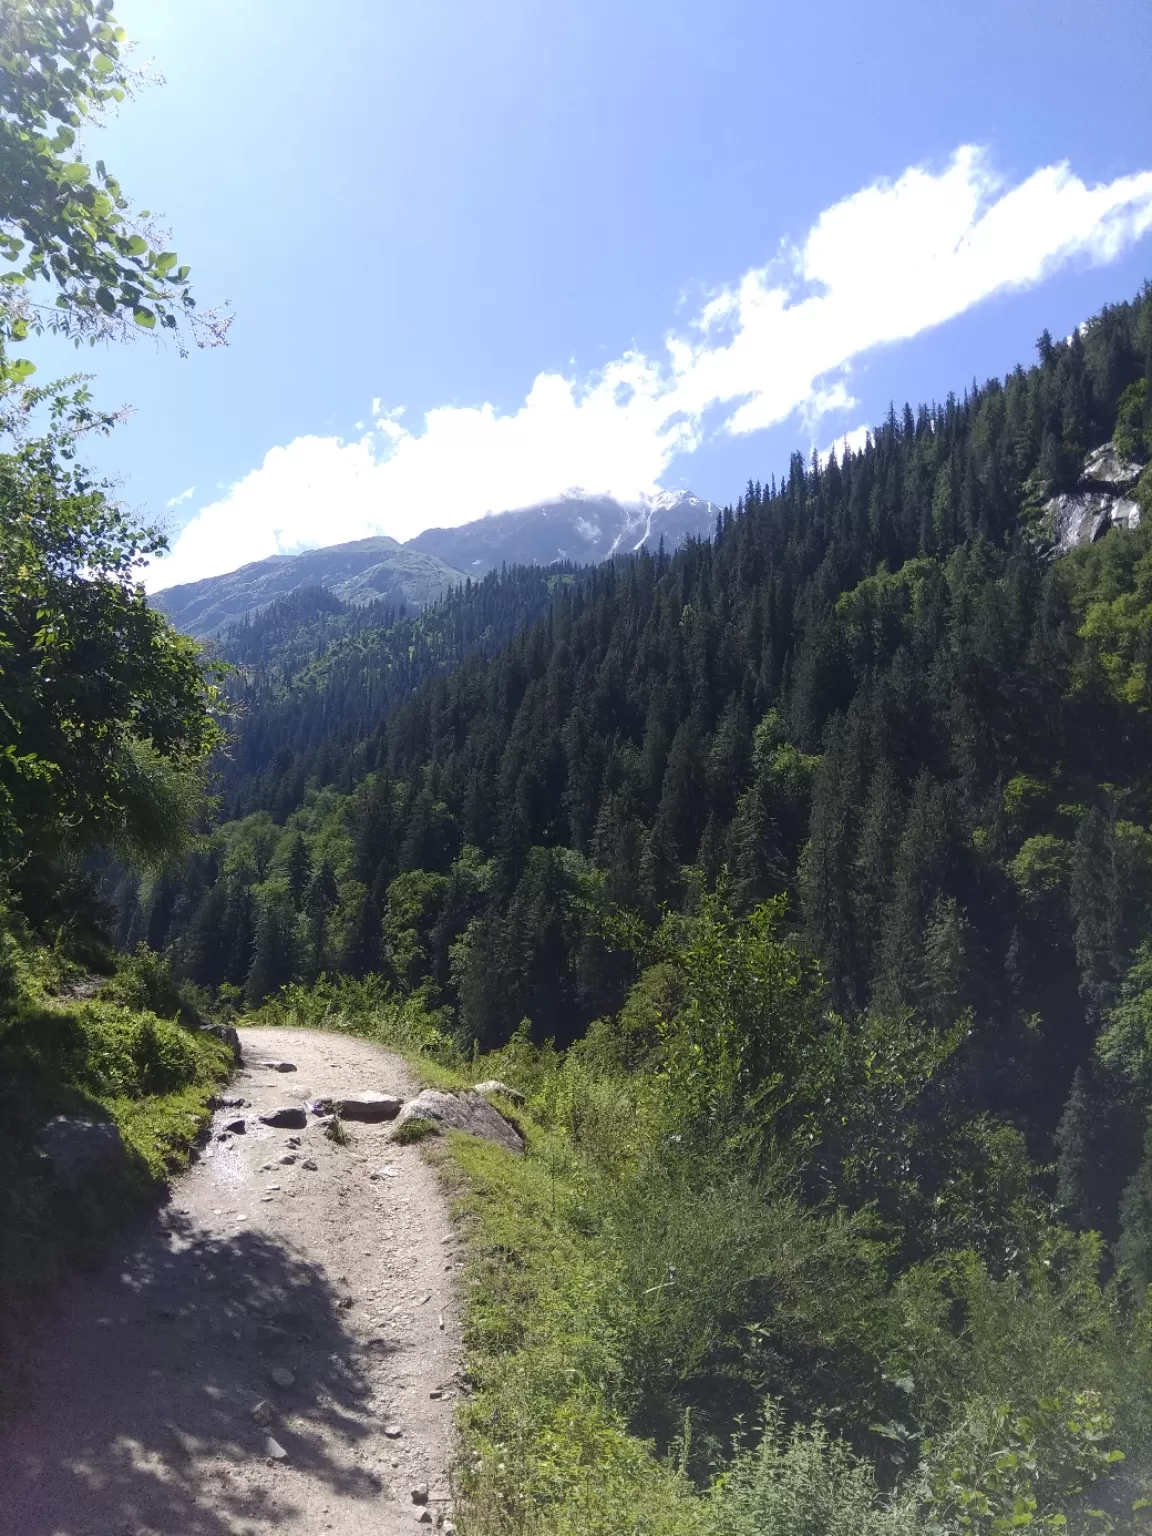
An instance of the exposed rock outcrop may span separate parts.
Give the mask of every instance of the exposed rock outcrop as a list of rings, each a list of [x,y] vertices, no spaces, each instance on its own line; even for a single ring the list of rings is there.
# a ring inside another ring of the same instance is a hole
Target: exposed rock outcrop
[[[1059,551],[1064,552],[1095,541],[1112,528],[1134,529],[1140,523],[1141,511],[1139,503],[1128,494],[1135,488],[1143,472],[1143,466],[1121,459],[1112,443],[1107,443],[1090,454],[1086,461],[1076,490],[1055,495],[1044,506],[1048,534]]]
[[[494,1141],[516,1153],[523,1152],[523,1139],[513,1126],[483,1097],[475,1092],[451,1093],[428,1089],[406,1102],[397,1120],[397,1128],[412,1118],[432,1121],[443,1129],[456,1129]]]

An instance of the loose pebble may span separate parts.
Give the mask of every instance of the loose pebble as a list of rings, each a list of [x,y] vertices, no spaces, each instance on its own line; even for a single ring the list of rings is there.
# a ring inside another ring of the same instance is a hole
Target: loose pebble
[[[275,1385],[284,1389],[291,1388],[295,1383],[295,1377],[292,1371],[283,1367],[275,1367],[270,1372],[270,1378]]]

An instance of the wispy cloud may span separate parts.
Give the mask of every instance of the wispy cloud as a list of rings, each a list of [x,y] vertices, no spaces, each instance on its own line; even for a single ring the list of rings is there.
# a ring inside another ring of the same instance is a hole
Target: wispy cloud
[[[382,532],[404,540],[427,526],[459,524],[488,512],[528,505],[577,487],[629,499],[653,491],[673,461],[697,448],[708,432],[739,434],[764,430],[798,413],[811,436],[825,417],[855,406],[848,384],[851,362],[874,348],[908,339],[963,313],[996,293],[1035,285],[1072,259],[1107,263],[1152,229],[1152,170],[1089,187],[1065,164],[1043,167],[1017,186],[1005,187],[983,150],[965,145],[937,172],[919,166],[860,190],[823,212],[800,243],[785,243],[773,259],[712,296],[683,334],[669,333],[659,358],[629,351],[589,378],[540,373],[517,411],[501,412],[491,405],[431,409],[416,429],[403,425],[401,410],[374,410],[374,425],[352,440],[310,435],[269,451],[262,464],[185,525],[169,557],[148,574],[153,588],[196,579],[268,555]]]
[[[165,505],[168,510],[173,510],[186,503],[191,500],[195,492],[195,486],[190,486],[180,493],[168,499]]]

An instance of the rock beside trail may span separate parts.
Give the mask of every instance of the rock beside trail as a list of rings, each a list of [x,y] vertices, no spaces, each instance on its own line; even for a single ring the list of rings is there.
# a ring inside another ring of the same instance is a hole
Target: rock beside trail
[[[523,1105],[525,1101],[525,1095],[520,1091],[499,1080],[491,1079],[475,1084],[472,1091],[486,1097],[492,1095],[500,1095],[506,1098],[515,1105]]]
[[[239,1064],[243,1060],[239,1035],[233,1026],[204,1023],[199,1026],[203,1032],[209,1034],[225,1043],[232,1051],[235,1062]]]
[[[338,1097],[330,1097],[317,1101],[316,1107],[321,1113],[339,1115],[342,1119],[371,1123],[395,1119],[400,1114],[402,1103],[400,1099],[372,1090],[364,1090],[359,1092]]]
[[[273,1109],[259,1116],[262,1123],[275,1128],[284,1128],[301,1129],[307,1126],[307,1115],[303,1107],[295,1105],[285,1105]]]
[[[118,1128],[112,1123],[95,1121],[81,1117],[57,1116],[42,1127],[35,1137],[34,1146],[57,1186],[76,1192],[90,1180],[110,1172],[123,1160],[125,1148]]]
[[[516,1153],[523,1152],[523,1139],[511,1124],[482,1096],[475,1092],[450,1093],[428,1088],[405,1104],[397,1120],[397,1127],[412,1119],[422,1119],[434,1122],[442,1129],[457,1129],[495,1142]]]

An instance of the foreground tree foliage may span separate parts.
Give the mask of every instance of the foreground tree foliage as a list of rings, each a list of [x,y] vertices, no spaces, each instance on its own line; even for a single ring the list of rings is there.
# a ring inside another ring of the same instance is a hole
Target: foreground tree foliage
[[[34,927],[59,915],[59,892],[82,860],[103,846],[149,864],[181,848],[200,798],[200,769],[220,737],[212,715],[217,690],[195,647],[149,608],[137,583],[141,565],[165,546],[158,533],[127,516],[76,461],[83,433],[113,425],[75,380],[39,391],[22,384],[35,367],[9,350],[45,326],[90,341],[122,332],[120,322],[176,330],[196,309],[185,266],[150,242],[147,213],[135,214],[115,178],[98,161],[94,173],[80,157],[80,134],[126,97],[132,86],[110,0],[6,0],[0,8],[0,255],[10,268],[0,275],[0,807],[0,909],[11,895]]]
[[[198,319],[187,266],[163,246],[147,210],[135,211],[118,181],[99,159],[92,168],[82,159],[83,133],[130,95],[136,79],[124,60],[125,35],[112,13],[112,0],[5,0],[0,9],[0,258],[10,265],[0,275],[4,298],[0,310],[0,381],[20,382],[36,370],[30,359],[7,356],[8,345],[46,328],[89,341],[126,333],[126,328],[190,330],[201,345],[222,342],[227,327],[216,314]]]
[[[88,408],[83,396],[56,400],[57,430],[0,455],[0,810],[4,863],[24,890],[61,856],[80,857],[103,845],[151,861],[182,847],[198,790],[198,770],[220,737],[211,712],[216,690],[202,668],[198,648],[149,607],[136,580],[141,560],[162,546],[160,539],[114,506],[74,461],[76,417],[82,425]]]

